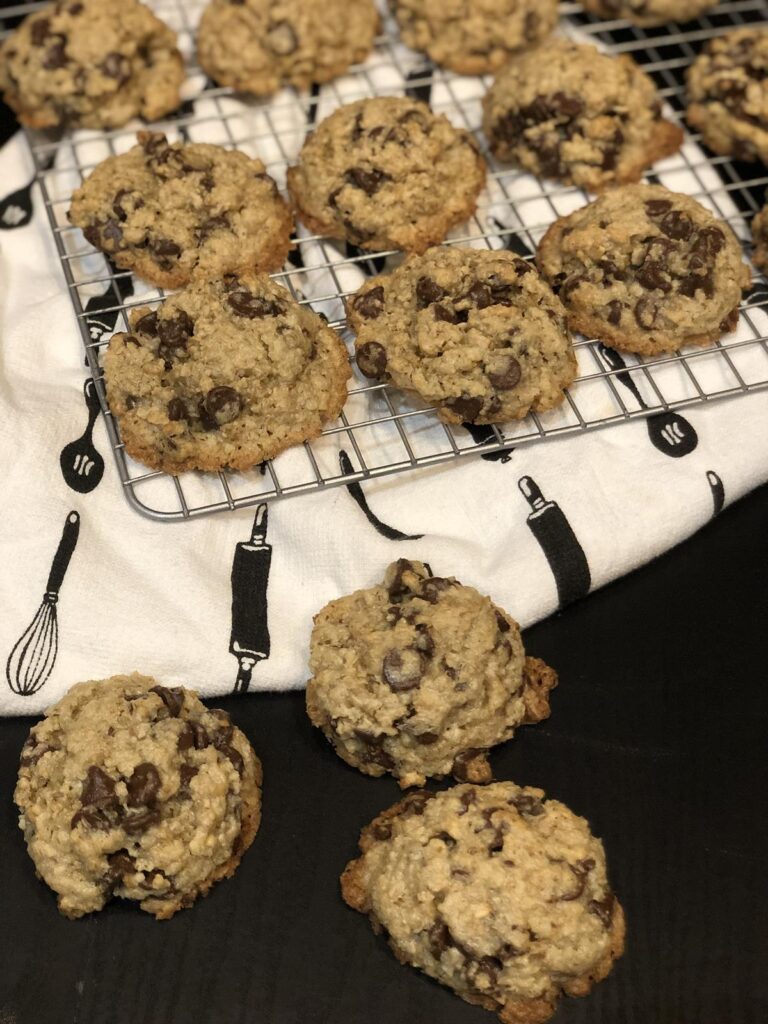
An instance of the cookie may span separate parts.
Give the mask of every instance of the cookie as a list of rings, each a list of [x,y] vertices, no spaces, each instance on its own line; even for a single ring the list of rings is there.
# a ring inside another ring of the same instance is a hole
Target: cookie
[[[556,800],[546,800],[542,790],[499,781],[488,786],[460,785],[439,793],[415,791],[381,814],[363,830],[360,841],[362,855],[348,865],[341,878],[343,897],[350,907],[368,915],[375,931],[384,932],[396,957],[454,990],[462,999],[496,1012],[503,1024],[542,1024],[551,1017],[562,994],[582,996],[610,973],[614,960],[624,952],[624,913],[608,882],[603,844],[590,833],[588,823]]]
[[[433,113],[426,104],[405,97],[381,97],[344,105],[323,121],[302,147],[297,166],[288,169],[288,186],[301,219],[312,230],[324,236],[346,240],[368,250],[392,248],[418,253],[443,239],[450,228],[466,220],[475,210],[477,197],[485,182],[485,165],[470,134],[453,126],[446,117]]]
[[[697,17],[716,6],[719,0],[582,0],[585,11],[607,18],[626,18],[634,24],[643,27],[659,26],[671,22],[685,22]]]
[[[574,379],[578,370],[561,304],[531,264],[507,252],[441,246],[412,257],[392,273],[368,280],[348,304],[348,321],[356,336],[356,365],[366,377],[391,382],[434,406],[444,423],[502,423],[553,408],[563,402],[563,391]]]
[[[768,162],[768,28],[750,26],[713,38],[689,69],[687,81],[688,93],[687,119],[690,124],[701,131],[704,142],[716,153],[735,156],[738,160]]]
[[[481,5],[468,0],[456,0],[449,4],[426,0],[390,0],[390,5],[399,27],[402,41],[413,49],[426,52],[434,62],[462,74],[478,75],[494,71],[507,61],[512,54],[538,43],[548,35],[557,23],[557,0],[485,0]]]
[[[6,103],[16,112],[20,121],[29,127],[41,129],[65,126],[100,129],[118,128],[136,115],[153,121],[176,109],[180,102],[179,92],[185,71],[174,33],[139,0],[59,0],[29,15],[0,47],[0,86]]]
[[[679,127],[662,118],[661,103],[653,81],[626,55],[610,56],[589,45],[554,39],[539,48],[516,57],[500,71],[484,100],[483,129],[495,156],[539,176],[597,191],[616,184],[639,180],[644,169],[679,149],[684,135]]]
[[[217,280],[197,280],[169,298],[156,312],[142,307],[131,312],[131,332],[114,334],[102,359],[111,413],[117,418],[127,453],[151,468],[177,473],[187,470],[247,469],[294,445],[319,435],[324,425],[338,416],[346,398],[346,382],[351,374],[347,352],[339,337],[317,314],[295,302],[287,291],[263,276],[250,272]]]
[[[768,204],[754,217],[752,223],[753,245],[753,262],[764,274],[768,269]]]
[[[214,277],[250,270],[279,270],[288,254],[293,223],[290,211],[261,162],[238,152],[207,144],[169,144],[162,133],[139,132],[139,144],[123,155],[109,157],[100,164],[73,195],[69,221],[82,229],[88,242],[107,253],[120,268],[132,270],[145,280],[162,288],[177,288],[189,282],[191,275]]]
[[[307,87],[311,84],[327,82],[345,73],[350,66],[364,60],[370,52],[379,24],[379,17],[373,0],[356,0],[351,5],[344,0],[213,0],[202,13],[197,40],[198,59],[203,70],[219,84],[261,96],[270,95],[284,85]]]
[[[741,292],[750,286],[751,276],[737,240],[730,228],[689,196],[674,193],[659,185],[628,185],[608,192],[596,201],[555,222],[544,236],[537,253],[537,265],[566,307],[571,328],[619,350],[649,355],[676,351],[686,345],[707,345],[736,328]]]
[[[557,683],[557,674],[540,660],[526,657],[517,623],[487,597],[451,578],[435,577],[423,563],[402,558],[389,567],[381,584],[331,602],[314,618],[309,665],[313,674],[307,685],[306,700],[310,720],[321,729],[343,761],[369,775],[392,774],[402,786],[423,785],[427,778],[451,774],[462,781],[487,782],[492,778],[486,755],[490,748],[511,738],[519,725],[535,723],[549,716],[549,692]]]
[[[164,920],[206,894],[216,881],[231,876],[258,831],[261,813],[261,765],[245,735],[232,725],[225,711],[207,709],[193,691],[162,686],[137,673],[77,684],[33,727],[22,751],[15,797],[28,850],[39,876],[56,892],[61,913],[73,919],[102,908],[113,896],[136,901],[144,911]]]

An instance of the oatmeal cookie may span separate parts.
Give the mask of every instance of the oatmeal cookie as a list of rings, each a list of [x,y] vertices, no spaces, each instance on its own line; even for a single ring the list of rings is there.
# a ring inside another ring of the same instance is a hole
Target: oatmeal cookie
[[[555,222],[545,234],[537,253],[537,265],[566,307],[571,328],[620,350],[650,355],[675,351],[686,345],[708,345],[736,327],[741,293],[750,286],[751,275],[733,231],[692,198],[656,185],[629,185],[610,191],[594,202]]]
[[[404,97],[381,97],[344,105],[323,121],[302,147],[297,166],[288,169],[288,186],[302,221],[312,230],[329,237],[345,239],[366,249],[392,248],[418,253],[442,239],[451,227],[466,220],[475,209],[477,197],[485,182],[485,164],[470,133],[453,127],[446,117],[433,113],[426,104]]]
[[[436,794],[421,790],[410,794],[375,819],[360,835],[361,856],[348,865],[341,878],[343,898],[352,908],[368,915],[375,931],[384,931],[397,960],[414,966],[455,991],[463,999],[496,1012],[503,1024],[542,1024],[551,1017],[562,994],[582,996],[608,975],[624,947],[625,924],[622,909],[608,882],[603,844],[590,833],[588,823],[555,799],[546,800],[542,790],[501,781],[487,786],[460,785]]]
[[[716,6],[718,0],[581,0],[586,11],[607,18],[624,18],[641,27],[659,26],[671,22],[685,22],[697,17]]]
[[[389,381],[438,408],[439,417],[447,423],[483,423],[506,422],[555,407],[563,401],[563,391],[577,375],[576,360],[565,323],[565,310],[532,265],[508,252],[444,246],[431,249],[422,256],[413,256],[392,273],[368,280],[348,304],[349,325],[356,334],[356,357],[359,370],[368,377]]]
[[[176,109],[185,72],[174,33],[143,4],[135,0],[59,0],[29,15],[0,47],[0,86],[5,100],[25,126],[41,129],[63,126],[102,129],[118,128],[136,115],[153,121]]]
[[[371,776],[391,773],[402,786],[423,785],[427,777],[450,774],[463,781],[488,782],[492,778],[486,754],[490,748],[511,738],[518,726],[537,722],[549,716],[549,692],[557,683],[556,673],[538,659],[526,657],[517,623],[487,597],[451,578],[435,577],[423,563],[401,559],[389,567],[381,584],[333,601],[315,617],[310,658],[312,676],[307,685],[306,701],[309,717],[348,764]]]
[[[123,155],[112,156],[100,163],[73,196],[68,219],[82,230],[88,241],[111,257],[118,267],[135,271],[143,279],[162,288],[177,288],[189,282],[191,275],[210,277],[249,270],[266,271],[279,270],[288,254],[293,223],[291,214],[261,162],[238,152],[207,144],[169,144],[162,133],[139,132],[139,144]]]
[[[193,691],[163,686],[137,673],[76,684],[32,729],[23,748],[15,797],[28,850],[40,877],[56,892],[60,911],[72,919],[102,908],[112,896],[137,901],[142,910],[164,920],[205,894],[217,880],[231,876],[257,833],[261,814],[261,765],[246,737],[222,710],[208,710]]]
[[[307,307],[298,305],[287,292],[267,277],[250,272],[217,280],[197,280],[171,297],[155,312],[143,307],[131,312],[131,332],[114,335],[103,358],[107,395],[128,454],[152,468],[177,473],[187,470],[247,469],[294,445],[319,435],[324,425],[338,416],[346,398],[346,382],[351,373],[346,349],[334,330]]]
[[[568,40],[554,40],[514,59],[500,71],[484,100],[484,132],[495,156],[535,174],[598,192],[617,183],[637,181],[648,166],[678,150],[684,137],[681,128],[662,118],[661,103],[653,82],[628,55],[610,56],[587,44],[578,44]]]

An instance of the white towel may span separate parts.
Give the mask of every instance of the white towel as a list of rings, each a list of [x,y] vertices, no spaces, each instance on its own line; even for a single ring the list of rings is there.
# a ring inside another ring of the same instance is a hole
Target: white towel
[[[452,462],[272,503],[267,518],[253,508],[168,524],[144,518],[127,503],[84,365],[82,344],[37,188],[32,219],[25,223],[24,194],[0,206],[0,474],[3,516],[0,585],[0,714],[38,714],[77,681],[137,670],[211,696],[239,690],[290,689],[305,684],[312,616],[329,600],[380,580],[389,561],[414,556],[490,595],[526,626],[653,558],[692,534],[723,508],[768,478],[768,390],[668,414]],[[586,201],[580,191],[541,185],[528,175],[509,174],[503,184],[491,180],[472,230],[534,227],[529,239],[534,245],[548,221]],[[220,101],[237,136],[260,136],[246,151],[261,155],[282,186],[286,160],[294,159],[306,131],[305,106],[287,89],[270,104],[244,106],[229,98]],[[731,365],[717,348],[694,360],[695,376],[707,394],[734,385],[734,369],[751,385],[768,380],[766,345],[738,344],[768,331],[766,314],[756,308],[726,342]],[[301,243],[304,268],[293,281],[329,317],[340,316],[340,303],[323,295],[356,288],[364,278],[365,262],[349,266],[344,247]],[[659,402],[652,383],[631,356],[610,387],[602,380],[577,385],[578,409],[586,418],[598,420]],[[399,93],[421,58],[400,47],[386,47],[368,61],[366,76],[346,76],[320,92],[319,117],[365,90]],[[435,108],[477,129],[482,80],[439,74],[430,97]],[[50,184],[54,199],[65,199],[79,177],[65,168],[99,161],[108,151],[96,133],[78,133],[76,150],[63,143]],[[2,192],[15,193],[33,176],[27,142],[18,134],[0,153]],[[370,466],[403,458],[402,443],[391,424],[365,435]],[[691,375],[674,362],[652,372],[670,402],[696,394]],[[700,196],[702,186],[679,156],[655,168],[663,184]],[[341,450],[358,466],[346,434],[333,434],[314,446],[322,470],[338,475]],[[446,447],[446,432],[427,414],[408,423],[420,454]],[[212,99],[202,98],[194,112],[211,120],[188,130],[193,141],[229,141]],[[94,412],[92,451],[87,438],[62,459],[71,482],[80,447],[89,451],[76,491],[63,476],[60,453],[84,434],[91,407]],[[709,204],[746,239],[749,230],[722,189]],[[105,263],[74,231],[65,244],[86,255],[77,272],[101,273]],[[307,470],[301,448],[276,460],[280,477],[289,481]],[[605,369],[598,347],[581,345],[578,352],[583,375]],[[372,398],[362,395],[350,400],[349,419],[371,413]],[[579,423],[571,404],[544,420],[565,427]],[[183,486],[203,498],[213,483],[188,473]],[[142,490],[152,502],[176,491],[165,479]],[[256,471],[231,479],[242,492],[261,485]],[[476,443],[462,427],[453,435],[464,449]],[[721,188],[716,171],[704,168],[706,187]],[[118,151],[134,142],[128,129],[114,140]],[[157,294],[133,278],[134,296]],[[688,140],[686,154],[698,163],[702,155]],[[335,267],[313,270],[327,255]],[[283,148],[269,137],[277,129]],[[65,201],[56,212],[64,224]]]

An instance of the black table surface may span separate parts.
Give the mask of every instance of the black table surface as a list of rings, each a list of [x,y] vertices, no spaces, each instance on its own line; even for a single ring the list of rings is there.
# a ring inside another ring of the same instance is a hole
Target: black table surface
[[[563,1001],[556,1024],[767,1024],[768,1013],[768,929],[766,909],[768,848],[766,728],[766,568],[768,564],[768,486],[727,509],[695,537],[651,564],[527,631],[526,647],[559,669],[551,720],[529,729],[491,756],[496,777],[542,787],[586,817],[606,845],[611,876],[629,919],[627,954],[588,999]],[[234,878],[217,886],[208,898],[163,924],[120,902],[75,923],[58,915],[52,893],[36,879],[19,830],[12,798],[19,751],[32,720],[0,721],[0,1023],[5,1024],[392,1024],[484,1024],[494,1017],[465,1003],[414,970],[400,966],[363,918],[343,906],[337,877],[355,850],[359,829],[400,795],[394,781],[366,779],[340,762],[305,717],[302,693],[226,699],[219,702],[253,741],[265,770],[263,825]],[[10,118],[0,110],[0,139],[10,131]]]

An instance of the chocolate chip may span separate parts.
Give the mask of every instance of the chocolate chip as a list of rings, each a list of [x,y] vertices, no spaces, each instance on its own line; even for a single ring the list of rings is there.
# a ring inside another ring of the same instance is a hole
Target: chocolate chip
[[[413,736],[416,742],[422,745],[432,745],[438,741],[440,737],[437,733],[431,732],[426,732]]]
[[[187,417],[187,411],[185,403],[178,397],[171,398],[167,405],[167,412],[169,420],[173,422],[188,418]]]
[[[47,18],[42,18],[33,22],[31,26],[31,43],[36,46],[41,46],[50,34],[50,20]]]
[[[284,311],[281,305],[271,299],[256,296],[246,289],[241,287],[227,295],[228,304],[236,315],[246,318],[253,319],[270,316],[278,316]]]
[[[65,52],[65,47],[66,37],[59,36],[46,52],[42,62],[43,66],[46,70],[54,70],[59,69],[65,66],[68,59]]]
[[[416,688],[422,680],[424,669],[424,658],[420,651],[413,648],[406,648],[402,649],[390,649],[384,657],[382,670],[384,679],[394,692],[404,692]]]
[[[386,350],[379,342],[372,341],[362,344],[356,351],[356,361],[361,372],[367,377],[371,379],[379,378],[385,375],[388,361]]]
[[[403,558],[399,558],[395,564],[395,572],[388,586],[388,592],[389,600],[394,602],[402,598],[410,596],[412,592],[411,588],[403,581],[405,573],[416,574],[416,568],[410,560]]]
[[[435,281],[428,277],[422,275],[417,282],[415,290],[418,302],[418,308],[424,308],[433,303],[438,302],[448,294]]]
[[[103,244],[112,243],[115,249],[120,248],[123,238],[123,233],[117,221],[113,219],[108,219],[101,229]]]
[[[525,15],[524,24],[524,34],[527,42],[536,42],[540,33],[541,20],[540,15],[534,12],[530,12]]]
[[[392,835],[392,827],[390,823],[386,822],[380,822],[373,825],[370,831],[376,840],[385,841],[390,839]]]
[[[119,221],[124,222],[130,213],[144,206],[144,200],[136,193],[128,189],[120,189],[116,194],[112,204],[112,208]],[[132,211],[127,210],[124,201],[128,197],[132,197]]]
[[[176,243],[168,239],[160,238],[154,241],[150,248],[158,264],[165,269],[169,269],[173,265],[173,261],[179,257],[182,251],[180,246]]]
[[[209,217],[196,228],[196,238],[199,244],[206,241],[214,232],[230,228],[230,222],[228,216],[224,213]]]
[[[98,808],[84,808],[77,811],[73,816],[70,822],[70,828],[74,829],[81,821],[90,828],[102,831],[109,831],[113,826],[113,816],[110,816],[105,810]]]
[[[180,790],[187,793],[189,792],[189,785],[191,781],[199,772],[199,768],[193,765],[187,764],[182,764],[179,771],[180,779]]]
[[[483,399],[480,397],[474,397],[466,395],[447,399],[443,404],[450,410],[458,415],[465,422],[473,422],[480,413],[483,406]]]
[[[375,734],[362,730],[354,729],[354,737],[365,747],[364,756],[365,762],[379,765],[387,770],[391,770],[396,766],[392,756],[382,747],[387,738],[385,733]]]
[[[104,75],[117,80],[119,84],[123,84],[129,80],[131,75],[131,66],[128,58],[116,52],[109,52],[100,66]]]
[[[607,307],[607,311],[606,318],[609,323],[614,326],[619,326],[622,316],[623,306],[619,300],[612,300]]]
[[[199,750],[205,749],[210,744],[210,739],[206,730],[200,723],[192,721],[185,721],[180,732],[177,744],[179,752],[192,748]]]
[[[177,359],[185,357],[188,339],[194,332],[194,323],[185,311],[180,310],[171,318],[159,318],[156,322],[157,333],[159,337],[158,355],[171,364]]]
[[[441,304],[437,303],[433,307],[433,314],[436,321],[441,321],[455,324],[467,322],[468,318],[468,310],[458,311],[449,308]]]
[[[122,826],[127,834],[132,835],[140,834],[159,822],[161,817],[160,809],[154,808],[148,808],[135,814],[127,816],[122,822]]]
[[[184,690],[180,687],[169,688],[159,685],[157,685],[151,688],[149,692],[155,693],[161,700],[167,709],[171,717],[178,717],[184,704]]]
[[[430,951],[435,959],[439,960],[444,952],[455,945],[452,934],[444,921],[439,920],[428,930],[428,939]]]
[[[505,633],[510,632],[511,626],[507,619],[498,611],[496,611],[495,615],[499,632]]]
[[[384,172],[376,168],[369,170],[359,167],[355,167],[347,171],[345,175],[345,181],[353,186],[362,190],[369,196],[374,195],[384,183],[391,180],[390,176]]]
[[[663,218],[659,226],[661,231],[668,237],[674,240],[688,240],[695,229],[692,220],[686,213],[676,210],[670,210]]]
[[[515,388],[520,381],[522,374],[522,370],[519,362],[513,356],[506,356],[504,361],[495,364],[497,368],[488,372],[488,377],[489,381],[493,387],[499,390],[511,390]]]
[[[667,213],[672,207],[671,201],[664,199],[654,199],[652,200],[647,200],[644,205],[647,213],[649,217],[654,218],[660,217]]]
[[[649,290],[660,290],[666,293],[672,290],[672,283],[668,276],[669,271],[667,266],[655,260],[646,260],[640,269],[637,274],[637,281],[645,288]]]
[[[442,831],[431,837],[444,843],[449,848],[456,846],[456,839],[448,833],[444,831]]]
[[[426,805],[429,801],[435,797],[435,794],[426,790],[415,790],[408,794],[401,802],[401,808],[400,813],[404,816],[419,816],[423,815]]]
[[[110,807],[116,803],[115,789],[115,781],[102,769],[95,765],[88,767],[86,778],[83,784],[80,800],[83,806],[91,806]]]
[[[354,310],[361,316],[367,319],[376,319],[381,313],[384,306],[384,287],[379,285],[364,292],[356,297],[353,303]]]
[[[485,752],[477,748],[469,748],[460,752],[455,756],[451,770],[455,779],[461,782],[465,782],[470,781],[471,767],[472,762],[483,755]]]
[[[418,623],[415,627],[417,635],[414,641],[414,646],[429,659],[434,655],[435,647],[434,639],[428,623]]]
[[[286,56],[295,52],[298,47],[298,42],[296,34],[289,22],[285,21],[280,21],[270,26],[265,36],[264,41],[267,48],[273,53],[279,56]]]
[[[241,395],[233,388],[228,386],[218,386],[208,391],[204,399],[204,405],[207,419],[220,427],[235,420],[240,414],[243,408]]]
[[[486,308],[494,303],[491,290],[487,285],[480,282],[475,282],[468,290],[465,297],[478,309]]]
[[[598,917],[606,929],[610,929],[615,903],[615,895],[610,891],[602,900],[591,900],[587,906],[587,910]]]
[[[158,335],[158,315],[156,311],[152,311],[142,316],[136,323],[133,329],[153,338]]]
[[[32,733],[23,746],[21,754],[20,763],[20,767],[30,767],[35,765],[46,753],[60,749],[60,748],[50,746],[46,743],[40,743]]]
[[[119,850],[107,855],[107,860],[109,867],[104,879],[105,883],[112,889],[127,874],[132,874],[136,872],[136,863],[133,857],[124,849]]]
[[[152,157],[156,157],[169,148],[166,136],[161,132],[145,132],[140,133],[139,140],[147,156]]]
[[[161,786],[160,775],[155,765],[149,762],[141,762],[134,770],[126,785],[128,792],[128,806],[132,807],[150,805],[154,803]]]
[[[439,577],[430,577],[422,583],[419,595],[433,605],[438,603],[442,594],[458,586],[457,581]]]
[[[538,797],[524,793],[519,793],[509,799],[508,803],[516,808],[522,815],[538,816],[544,813],[544,806],[542,800]]]
[[[652,328],[656,322],[659,311],[659,306],[657,302],[650,298],[641,298],[635,307],[634,312],[635,320],[640,327],[647,330]]]
[[[713,225],[701,229],[691,243],[691,253],[698,261],[707,262],[713,259],[725,244],[725,235],[719,227]]]
[[[463,809],[457,812],[460,817],[467,813],[471,805],[475,804],[477,799],[475,791],[472,788],[462,793],[460,799]]]

